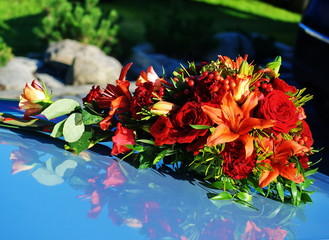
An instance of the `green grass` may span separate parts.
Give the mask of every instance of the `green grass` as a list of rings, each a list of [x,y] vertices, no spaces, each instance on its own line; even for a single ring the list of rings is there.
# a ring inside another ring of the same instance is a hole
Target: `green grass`
[[[257,0],[236,0],[238,1],[232,0],[194,0],[200,2],[212,4],[218,6],[227,7],[236,11],[230,11],[232,15],[243,18],[245,17],[248,18],[252,15],[257,16],[263,18],[268,18],[274,20],[285,22],[289,22],[294,23],[299,22],[301,17],[300,14],[295,13],[276,7],[264,2]]]
[[[297,24],[301,18],[300,14],[293,13],[273,6],[258,0],[180,0],[181,7],[182,11],[178,12],[176,18],[187,19],[194,18],[196,23],[191,30],[182,34],[184,41],[192,41],[196,37],[195,32],[207,35],[217,32],[234,31],[251,32],[255,32],[266,35],[277,41],[293,46],[295,42],[297,31]],[[12,47],[14,55],[25,55],[30,52],[42,52],[45,46],[40,43],[33,32],[33,28],[40,24],[43,14],[43,8],[46,4],[48,0],[0,0],[0,21],[4,21],[9,27],[8,29],[0,28],[0,34],[8,45]],[[166,21],[171,21],[161,16],[170,16],[172,10],[177,1],[169,0],[163,0],[151,1],[143,0],[139,1],[131,0],[110,0],[112,1],[100,3],[105,12],[109,8],[115,8],[121,17],[121,28],[120,35],[122,40],[120,44],[121,54],[131,46],[139,42],[145,41],[148,28],[146,24],[148,22],[155,24]],[[157,37],[169,37],[174,32],[164,32]],[[211,24],[203,25],[202,22],[211,22]],[[178,32],[183,29],[176,29]],[[200,24],[197,24],[199,19]]]

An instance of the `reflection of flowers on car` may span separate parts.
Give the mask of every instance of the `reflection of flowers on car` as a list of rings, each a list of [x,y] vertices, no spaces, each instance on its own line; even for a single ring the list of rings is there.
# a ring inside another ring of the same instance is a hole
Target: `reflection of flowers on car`
[[[44,145],[37,141],[24,141],[33,145],[20,144],[19,148],[11,153],[10,158],[12,162],[12,174],[19,174],[23,171],[29,171],[38,182],[45,185],[54,185],[66,182],[73,187],[83,192],[78,198],[90,201],[91,207],[87,214],[88,218],[97,218],[102,211],[106,211],[109,218],[113,223],[139,229],[140,233],[151,239],[160,239],[165,238],[185,240],[202,239],[284,239],[290,234],[288,226],[291,220],[295,217],[297,212],[303,212],[302,205],[298,208],[261,197],[253,199],[259,211],[250,208],[235,204],[231,201],[213,201],[208,199],[204,193],[213,191],[204,187],[201,182],[181,173],[176,173],[174,168],[162,166],[158,169],[138,169],[123,161],[89,151],[84,151],[79,156],[58,148],[47,149],[42,147],[35,147]],[[7,139],[5,135],[0,135],[1,143],[6,143]],[[11,145],[15,142],[13,138],[10,138]],[[177,176],[185,180],[177,180]]]

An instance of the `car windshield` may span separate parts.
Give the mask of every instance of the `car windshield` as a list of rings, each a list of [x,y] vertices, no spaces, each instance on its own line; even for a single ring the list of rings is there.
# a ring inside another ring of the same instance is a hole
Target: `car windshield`
[[[312,29],[321,33],[329,36],[329,14],[328,16],[329,10],[329,1],[325,0],[314,0],[310,2],[310,3],[304,14],[303,21],[303,23],[307,25],[309,27],[314,28]]]

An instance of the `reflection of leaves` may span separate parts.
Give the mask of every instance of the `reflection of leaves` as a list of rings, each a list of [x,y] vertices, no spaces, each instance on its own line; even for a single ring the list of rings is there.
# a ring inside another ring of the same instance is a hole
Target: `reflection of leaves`
[[[10,114],[2,113],[0,111],[0,126],[2,125],[7,127],[20,128],[38,128],[42,129],[43,127],[47,127],[52,125],[54,124],[48,121],[36,118],[28,119],[23,119]]]
[[[61,177],[65,177],[73,175],[73,171],[77,166],[78,165],[76,161],[72,160],[65,160],[64,162],[58,165],[55,169],[55,173]]]
[[[46,168],[42,167],[40,167],[33,172],[32,175],[38,182],[44,185],[51,186],[57,185],[63,183],[64,181],[64,179],[59,176],[54,172]]]

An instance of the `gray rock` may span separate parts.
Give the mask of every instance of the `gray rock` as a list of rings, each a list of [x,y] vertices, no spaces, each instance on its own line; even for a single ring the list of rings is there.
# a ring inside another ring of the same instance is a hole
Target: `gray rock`
[[[32,80],[36,78],[34,74],[37,68],[37,61],[22,57],[15,57],[9,61],[6,66],[0,68],[0,84],[4,90],[18,90],[23,89],[26,83],[28,82],[28,83],[32,82]]]
[[[173,71],[175,71],[180,65],[185,63],[185,61],[172,58],[167,56],[163,54],[155,53],[151,44],[147,43],[142,43],[142,44],[135,46],[132,50],[133,53],[131,57],[133,64],[129,72],[130,76],[138,77],[141,71],[146,71],[149,66],[153,66],[156,73],[161,76],[164,70],[166,75],[171,75]]]
[[[66,86],[61,81],[50,75],[45,73],[36,73],[35,75],[37,79],[45,83],[46,87],[51,89],[54,88],[60,88]]]
[[[92,57],[86,56],[77,56],[75,57],[72,65],[70,66],[66,76],[65,82],[68,84],[77,85],[81,85],[90,84],[99,85],[105,87],[108,83],[115,84],[115,82],[119,77],[122,67],[120,62],[114,58],[109,56],[100,54],[101,55],[96,55]]]
[[[55,63],[59,63],[65,65],[70,65],[72,64],[75,57],[79,56],[90,57],[94,57],[100,55],[105,55],[105,53],[103,52],[97,47],[93,45],[89,45],[81,43],[77,41],[69,39],[65,39],[65,40],[57,42],[54,42],[50,44],[45,53],[45,62],[50,64]]]
[[[122,66],[120,62],[116,59],[107,55],[96,46],[84,44],[74,40],[67,39],[62,41],[50,44],[45,54],[45,61],[49,67],[58,71],[66,71],[65,84],[80,85],[88,84],[105,85],[108,83],[114,83],[119,76]]]

